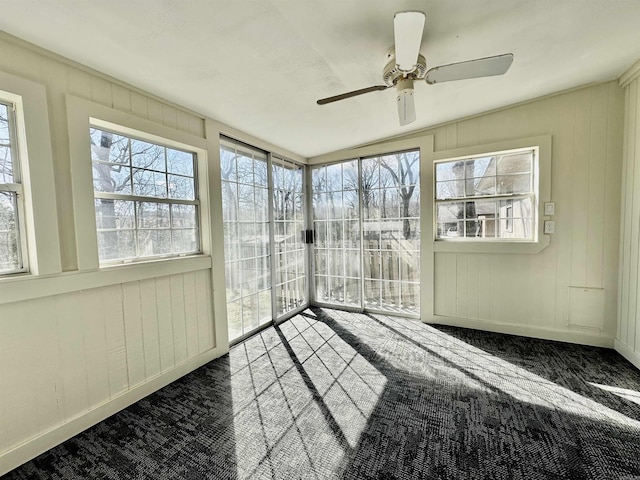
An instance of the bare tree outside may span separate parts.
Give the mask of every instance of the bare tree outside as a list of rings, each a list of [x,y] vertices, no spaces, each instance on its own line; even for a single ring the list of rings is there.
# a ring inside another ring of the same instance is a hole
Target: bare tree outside
[[[0,103],[0,272],[9,272],[17,270],[22,267],[20,260],[18,222],[18,208],[15,187],[17,188],[14,168],[16,160],[12,147],[11,107]],[[14,188],[9,187],[14,184]]]
[[[101,261],[194,252],[199,250],[194,157],[192,153],[174,149],[91,127],[90,132],[99,252]],[[140,201],[139,197],[146,197],[149,201]]]
[[[410,151],[378,157],[373,157],[313,168],[311,176],[314,226],[316,237],[314,247],[316,298],[330,304],[360,305],[363,300],[366,307],[414,313],[419,309],[418,289],[419,281],[419,151]],[[360,298],[363,285],[365,298]]]

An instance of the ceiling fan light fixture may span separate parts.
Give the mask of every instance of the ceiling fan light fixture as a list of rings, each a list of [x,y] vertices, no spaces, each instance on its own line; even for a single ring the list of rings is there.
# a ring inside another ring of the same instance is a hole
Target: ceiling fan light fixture
[[[397,90],[397,102],[399,121],[400,125],[403,126],[411,123],[416,120],[413,80],[408,78],[398,81],[396,86]]]

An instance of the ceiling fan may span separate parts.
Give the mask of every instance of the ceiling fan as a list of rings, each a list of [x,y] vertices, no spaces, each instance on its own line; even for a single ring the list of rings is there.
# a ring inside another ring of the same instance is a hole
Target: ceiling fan
[[[374,91],[381,91],[395,86],[397,90],[397,102],[400,125],[406,125],[416,120],[414,97],[414,80],[425,80],[429,84],[489,76],[501,75],[507,72],[513,61],[513,54],[510,53],[434,67],[427,71],[425,57],[419,52],[421,44],[425,20],[425,13],[418,11],[403,11],[395,13],[394,20],[394,34],[395,46],[389,54],[390,59],[383,71],[383,85],[376,85],[365,88],[318,100],[316,104],[323,105]]]

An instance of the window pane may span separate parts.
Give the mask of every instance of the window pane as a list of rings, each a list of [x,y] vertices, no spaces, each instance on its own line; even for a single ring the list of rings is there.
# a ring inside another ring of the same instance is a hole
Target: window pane
[[[233,181],[237,181],[237,172],[236,155],[234,151],[229,149],[223,146],[220,151],[221,159],[221,176],[222,180]]]
[[[117,165],[110,163],[94,162],[93,163],[93,179],[94,191],[127,194],[131,194],[131,169],[127,166]]]
[[[98,231],[98,242],[99,258],[102,260],[111,260],[131,258],[136,257],[135,236],[135,228],[134,201],[129,201],[106,199],[95,199],[96,220]]]
[[[195,229],[181,229],[179,230],[172,230],[171,234],[172,236],[172,253],[185,253],[196,252],[198,249],[198,231]]]
[[[222,191],[223,221],[234,221],[238,219],[237,183],[222,181],[222,186],[221,184]]]
[[[189,200],[195,200],[194,182],[194,178],[175,175],[168,175],[169,185],[169,198]]]
[[[142,202],[138,203],[137,218],[137,224],[138,228],[169,228],[170,224],[169,209],[169,204],[161,203]]]
[[[14,183],[13,170],[13,162],[11,148],[11,138],[9,122],[10,108],[6,105],[0,103],[0,183]]]
[[[527,193],[531,191],[531,174],[521,174],[517,175],[497,176],[498,193],[502,194],[519,193]]]
[[[342,190],[342,164],[334,164],[326,167],[327,175],[327,185],[326,190],[329,192]]]
[[[130,201],[107,199],[95,199],[96,223],[98,230],[107,229],[135,229],[134,201]]]
[[[441,200],[456,198],[460,198],[465,196],[465,182],[462,180],[456,180],[454,181],[450,181],[440,182],[436,183],[436,199]]]
[[[317,274],[326,275],[327,273],[327,250],[321,249],[315,249],[314,254],[315,266],[315,270]]]
[[[237,182],[243,183],[251,185],[254,183],[253,164],[253,160],[252,158],[242,154],[238,154],[237,161]]]
[[[453,161],[451,162],[446,162],[436,163],[435,168],[435,178],[437,182],[446,181],[450,181],[464,178],[464,162],[460,161]]]
[[[114,231],[98,231],[98,244],[99,256],[101,260],[119,260],[136,257],[135,234],[135,230],[116,230]]]
[[[167,198],[167,187],[165,174],[148,170],[133,169],[133,191],[134,195],[155,197],[160,198]]]
[[[163,255],[171,253],[171,232],[166,229],[150,229],[148,230],[138,230],[138,249],[140,256],[148,256]]]
[[[192,153],[171,149],[167,149],[167,172],[192,177],[194,176],[194,156]]]
[[[345,190],[349,189],[356,190],[358,187],[358,162],[354,160],[352,161],[342,163],[343,173],[343,187]],[[377,164],[376,162],[375,170],[370,176],[377,185]]]
[[[107,162],[120,165],[130,165],[130,148],[129,139],[114,133],[97,129],[90,128],[91,152],[91,156],[92,160],[97,161]]]
[[[319,168],[312,169],[311,173],[313,190],[314,194],[326,192],[326,167],[321,167]]]
[[[265,187],[269,186],[268,185],[267,163],[266,160],[258,159],[254,159],[254,171],[255,185]]]
[[[195,205],[173,204],[175,205],[171,205],[171,226],[174,228],[197,228],[197,211]]]
[[[131,139],[132,166],[150,170],[154,170],[162,172],[166,172],[165,153],[165,148],[161,146],[134,139]]]
[[[525,198],[521,198],[506,200],[501,200],[499,206],[500,218],[509,217],[532,218],[532,200],[529,196]]]
[[[467,160],[465,168],[467,178],[472,177],[477,177],[494,176],[496,173],[496,157],[482,157],[484,158],[479,158]]]
[[[466,196],[480,196],[495,195],[496,191],[496,178],[492,176],[490,177],[472,178],[465,180]]]
[[[531,172],[532,168],[533,155],[531,151],[525,152],[505,155],[498,157],[497,166],[497,175]]]
[[[17,211],[16,206],[16,197],[14,193],[6,192],[0,192],[0,273],[21,269],[17,234],[16,215]]]
[[[442,203],[437,205],[436,210],[437,214],[437,218],[439,222],[455,222],[458,218],[462,218],[463,214],[464,203],[460,202],[456,202],[454,203]]]

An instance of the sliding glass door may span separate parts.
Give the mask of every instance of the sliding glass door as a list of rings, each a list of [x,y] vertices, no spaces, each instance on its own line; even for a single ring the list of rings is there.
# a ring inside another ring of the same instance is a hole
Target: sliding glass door
[[[315,301],[322,304],[413,315],[419,315],[420,256],[419,165],[419,151],[407,151],[392,154],[353,160],[312,168],[311,175],[313,222],[315,241],[313,246]]]
[[[284,159],[273,157],[272,162],[273,195],[272,199],[274,222],[274,235],[273,240],[274,256],[275,319],[279,318],[307,303],[307,257],[307,246],[303,236],[305,228],[304,217],[305,208],[303,183],[304,177],[304,170],[302,166]]]
[[[271,295],[271,244],[269,232],[268,172],[267,157],[263,152],[231,143],[223,143],[221,149],[221,166],[223,210],[226,287],[228,327],[230,339],[237,338],[272,320]]]
[[[312,282],[315,304],[419,316],[420,258],[419,151],[405,151],[312,167],[309,175],[313,240],[313,271]],[[305,170],[303,166],[240,143],[223,139],[220,151],[223,212],[227,309],[230,342],[242,338],[274,320],[285,318],[308,305],[308,249],[305,218]]]
[[[249,334],[276,319],[282,318],[307,305],[307,245],[302,237],[305,229],[304,174],[304,167],[289,160],[268,156],[265,152],[234,141],[222,139],[220,152],[224,237],[227,313],[229,340],[233,341]]]

